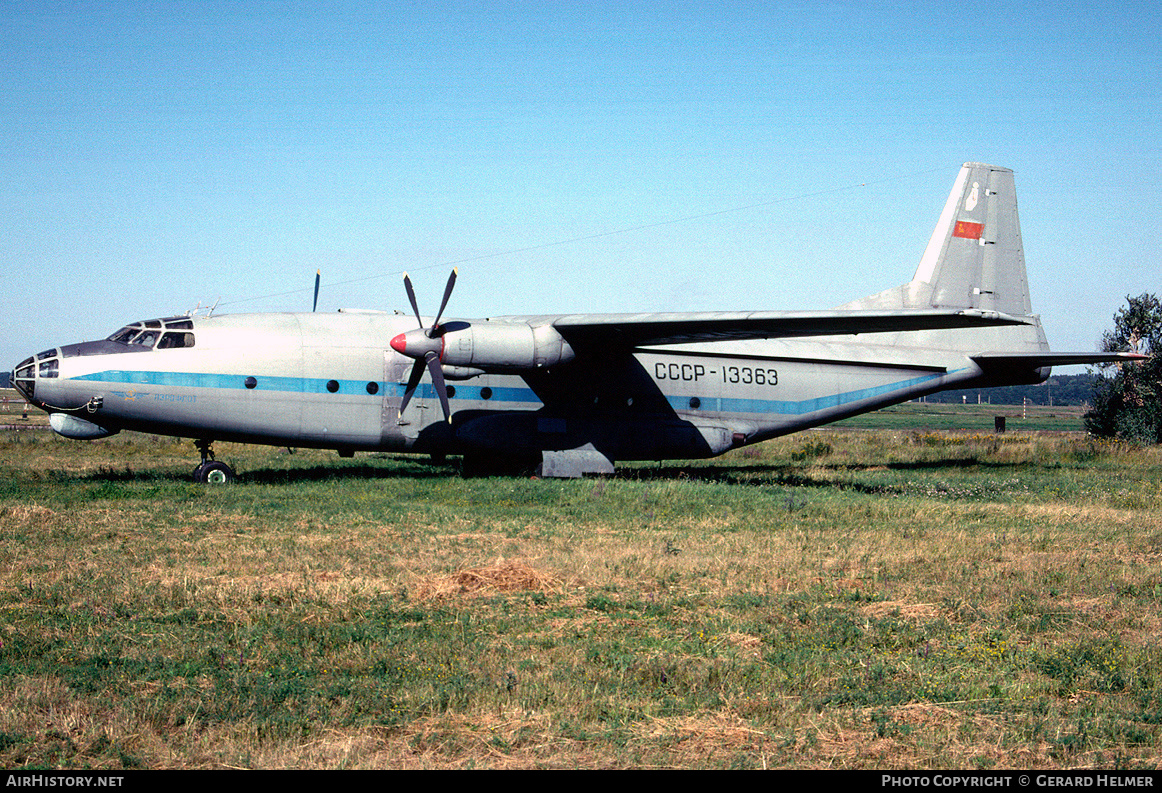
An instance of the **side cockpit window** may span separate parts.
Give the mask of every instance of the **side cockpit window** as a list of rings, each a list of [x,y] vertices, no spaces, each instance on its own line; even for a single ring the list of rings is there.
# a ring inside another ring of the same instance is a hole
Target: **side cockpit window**
[[[149,320],[125,326],[108,337],[108,341],[124,344],[139,348],[174,349],[194,347],[193,321],[186,317],[176,317],[174,318]]]
[[[136,335],[128,342],[132,345],[137,345],[152,348],[157,340],[158,335],[157,331],[147,329]]]
[[[194,346],[194,334],[190,332],[174,332],[166,331],[157,346],[158,349],[165,349],[186,348]]]

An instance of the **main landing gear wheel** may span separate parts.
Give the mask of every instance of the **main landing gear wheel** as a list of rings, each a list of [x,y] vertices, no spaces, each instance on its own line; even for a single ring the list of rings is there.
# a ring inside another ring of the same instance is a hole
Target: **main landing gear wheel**
[[[200,466],[196,469],[195,478],[199,483],[210,484],[229,484],[235,480],[235,473],[227,464],[217,461],[212,461]]]
[[[232,483],[236,477],[235,473],[231,467],[224,463],[214,460],[214,455],[212,449],[212,441],[198,440],[195,444],[202,456],[202,462],[193,470],[193,480],[198,483],[216,485]]]

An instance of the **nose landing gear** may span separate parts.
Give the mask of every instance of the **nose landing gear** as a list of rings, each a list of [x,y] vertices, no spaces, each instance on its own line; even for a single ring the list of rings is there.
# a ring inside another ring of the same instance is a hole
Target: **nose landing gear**
[[[232,468],[226,464],[215,460],[212,448],[212,440],[200,439],[194,442],[201,455],[201,463],[193,470],[193,478],[195,482],[206,484],[228,484],[234,481],[236,476]]]

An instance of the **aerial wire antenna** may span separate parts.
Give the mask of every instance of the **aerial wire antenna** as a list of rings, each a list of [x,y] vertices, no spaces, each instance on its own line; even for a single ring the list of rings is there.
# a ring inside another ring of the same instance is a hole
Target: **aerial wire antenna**
[[[941,172],[945,168],[934,168],[929,170],[872,181],[856,183],[809,193],[804,193],[741,206],[673,218],[600,232],[529,246],[490,253],[449,261],[410,267],[415,271],[449,267],[584,242],[672,225],[773,206],[784,203],[818,197],[876,185],[884,184]],[[222,306],[227,306],[302,293],[303,289],[287,291],[226,301]],[[400,270],[334,282],[333,286],[340,286],[364,282],[400,274]],[[319,274],[317,273],[315,287],[315,298],[316,306],[319,287]]]

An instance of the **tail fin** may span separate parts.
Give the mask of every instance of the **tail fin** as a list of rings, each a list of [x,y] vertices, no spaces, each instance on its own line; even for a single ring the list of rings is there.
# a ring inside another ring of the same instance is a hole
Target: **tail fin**
[[[973,308],[998,311],[1014,315],[1028,315],[1032,313],[1018,217],[1013,174],[1012,170],[979,163],[965,163],[959,173],[914,277],[908,284],[844,305],[845,309],[897,308]]]
[[[913,280],[931,286],[930,306],[935,307],[962,307],[995,310],[1016,315],[1028,315],[1032,312],[1019,224],[1013,174],[1011,170],[978,163],[966,163],[961,170]]]
[[[1030,319],[1027,325],[992,328],[920,331],[906,334],[910,345],[962,350],[979,366],[979,374],[972,382],[977,387],[1040,382],[1049,376],[1051,366],[1132,361],[1144,357],[1128,353],[1051,352],[1038,318],[1032,314],[1012,170],[972,162],[963,164],[912,282],[845,305],[840,309],[895,310],[939,308],[968,308],[997,311]],[[902,343],[903,333],[896,334],[897,343]]]

